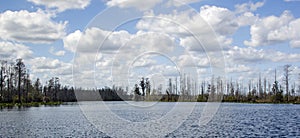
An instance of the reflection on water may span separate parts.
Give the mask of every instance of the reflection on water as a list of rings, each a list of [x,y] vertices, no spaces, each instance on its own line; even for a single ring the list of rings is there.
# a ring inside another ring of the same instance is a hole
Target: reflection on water
[[[246,104],[226,103],[222,104],[217,113],[211,121],[211,122],[204,126],[200,126],[194,123],[199,114],[199,110],[196,109],[192,114],[186,121],[179,129],[172,133],[167,135],[169,137],[201,136],[205,137],[209,136],[226,137],[237,137],[235,136],[248,137],[293,137],[300,136],[300,105],[289,105],[267,104]]]
[[[269,136],[280,137],[300,137],[300,105],[258,104],[241,104],[225,103],[221,105],[217,113],[207,125],[200,125],[198,124],[201,113],[205,103],[197,103],[195,109],[185,122],[176,130],[165,135],[167,137],[196,137],[201,136],[205,137],[209,136],[228,137],[240,136],[255,137],[265,137]],[[60,136],[67,137],[106,137],[106,135],[98,130],[85,118],[78,105],[74,104],[72,105],[63,105],[56,107],[38,107],[6,109],[0,110],[0,137],[56,137]],[[130,121],[146,121],[158,118],[162,116],[171,109],[168,107],[173,107],[175,103],[157,103],[158,107],[161,105],[161,108],[154,108],[149,107],[145,108],[134,108],[130,105],[129,107],[126,102],[110,102],[106,104],[120,117]],[[99,102],[85,102],[88,104],[99,104]]]
[[[14,109],[5,110],[0,111],[0,123],[1,121],[0,137],[56,137],[60,136],[67,137],[79,137],[102,136],[106,136],[100,132],[91,125],[85,118],[81,112],[80,108],[76,105],[63,105],[56,107],[57,106],[51,107],[32,107],[28,108]]]

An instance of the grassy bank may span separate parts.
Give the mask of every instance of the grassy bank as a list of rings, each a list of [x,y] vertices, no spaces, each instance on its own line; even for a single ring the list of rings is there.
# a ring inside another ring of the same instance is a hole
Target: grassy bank
[[[0,107],[2,108],[6,108],[21,107],[38,107],[42,105],[49,106],[57,106],[62,104],[62,102],[32,102],[28,103],[0,103]]]

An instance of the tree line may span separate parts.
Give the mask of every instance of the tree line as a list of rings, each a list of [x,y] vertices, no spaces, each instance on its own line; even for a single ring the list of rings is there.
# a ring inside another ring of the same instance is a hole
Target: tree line
[[[297,87],[295,82],[290,83],[292,68],[291,70],[291,65],[285,65],[283,68],[283,80],[278,80],[276,69],[274,72],[274,79],[270,80],[265,77],[263,79],[259,73],[257,80],[250,79],[247,83],[241,82],[237,80],[225,80],[224,78],[211,76],[210,81],[204,81],[200,82],[196,79],[184,73],[179,77],[169,78],[168,83],[166,84],[150,84],[150,79],[142,77],[138,84],[135,84],[130,95],[127,86],[125,91],[122,87],[118,87],[114,86],[111,88],[107,87],[99,90],[100,94],[104,100],[139,100],[162,101],[193,101],[204,102],[211,101],[234,102],[269,103],[300,103],[300,82]],[[299,75],[299,83],[300,81],[300,73]],[[165,85],[165,89],[163,88]]]
[[[22,59],[17,59],[16,61],[12,62],[1,60],[0,77],[0,103],[19,103],[42,102],[56,102],[60,101],[61,102],[76,101],[76,98],[73,87],[62,86],[58,77],[53,77],[47,81],[48,82],[44,85],[41,84],[41,81],[38,77],[35,81],[31,81],[29,71],[26,66]]]
[[[169,79],[167,84],[160,84],[156,87],[153,83],[151,86],[148,77],[146,80],[142,78],[139,85],[135,84],[134,90],[133,92],[135,96],[145,96],[144,92],[147,91],[145,99],[165,101],[193,101],[204,102],[211,101],[234,102],[241,102],[264,103],[300,103],[300,74],[298,74],[299,78],[299,82],[297,87],[295,82],[290,83],[292,70],[291,65],[284,65],[283,70],[283,79],[278,81],[276,69],[274,72],[274,79],[272,80],[267,79],[266,77],[262,78],[260,73],[256,81],[254,80],[249,80],[247,84],[238,80],[234,81],[232,79],[228,80],[220,77],[214,77],[213,74],[209,81],[204,81],[200,82],[196,79],[184,73],[179,76]],[[166,89],[163,89],[163,86],[166,86]]]
[[[269,81],[266,77],[262,78],[260,73],[256,81],[251,80],[246,84],[237,80],[235,81],[231,80],[225,80],[224,78],[211,76],[210,81],[202,81],[199,85],[198,81],[193,80],[190,76],[184,74],[179,77],[175,77],[174,81],[170,78],[167,90],[172,94],[179,95],[182,99],[182,101],[192,101],[205,102],[210,100],[212,101],[235,102],[242,102],[265,103],[300,103],[300,83],[296,86],[296,82],[290,83],[292,70],[290,65],[284,65],[283,70],[283,77],[282,81],[278,80],[276,70],[274,72],[274,79]],[[158,91],[161,89],[159,88],[153,91]],[[300,74],[298,74],[299,78],[299,82],[300,82]]]
[[[199,83],[199,81],[185,74],[181,74],[181,76],[169,79],[165,90],[162,83],[157,86],[150,84],[150,78],[142,78],[139,84],[136,84],[130,94],[128,87],[125,89],[116,86],[99,89],[98,91],[101,96],[102,100],[114,101],[115,100],[138,100],[183,101],[196,101],[200,102],[213,101],[233,102],[276,103],[300,103],[300,84],[290,83],[291,69],[291,65],[285,65],[283,68],[284,73],[283,74],[284,79],[280,82],[277,78],[277,74],[275,69],[273,81],[266,78],[262,78],[259,74],[257,81],[250,80],[247,84],[232,80],[224,80],[224,78],[211,76],[210,81],[203,81]],[[42,85],[39,78],[33,81],[30,78],[29,70],[26,67],[22,59],[18,59],[12,62],[1,60],[0,79],[0,103],[19,103],[42,102],[72,102],[76,101],[75,88],[67,86],[62,86],[58,77],[53,77],[46,81],[46,84]],[[84,93],[84,89],[79,91]],[[300,80],[300,73],[299,75],[299,82]]]

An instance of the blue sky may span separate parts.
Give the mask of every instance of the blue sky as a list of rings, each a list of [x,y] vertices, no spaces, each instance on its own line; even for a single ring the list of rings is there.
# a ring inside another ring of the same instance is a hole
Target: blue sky
[[[246,82],[250,80],[257,81],[257,76],[261,72],[271,83],[275,67],[282,75],[282,67],[286,64],[292,64],[292,80],[296,80],[300,71],[300,8],[300,1],[268,0],[249,1],[245,0],[182,0],[185,4],[176,2],[176,0],[154,0],[150,1],[130,0],[119,1],[115,0],[68,0],[64,1],[58,0],[47,1],[31,0],[18,1],[0,1],[0,59],[5,60],[13,60],[17,58],[23,58],[32,75],[32,79],[39,77],[44,82],[54,76],[59,76],[63,84],[93,88],[98,87],[109,86],[115,83],[119,85],[132,85],[136,82],[135,78],[159,76],[166,78],[173,78],[185,73],[195,77],[195,81],[209,80],[209,76],[220,71],[226,72],[225,76]],[[162,79],[153,77],[153,81]],[[74,83],[73,79],[82,80]]]

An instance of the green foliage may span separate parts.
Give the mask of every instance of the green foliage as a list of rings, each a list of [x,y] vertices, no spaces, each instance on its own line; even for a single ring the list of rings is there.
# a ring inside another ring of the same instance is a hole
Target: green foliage
[[[31,102],[29,103],[0,103],[0,108],[6,108],[21,107],[38,107],[42,105],[49,106],[58,106],[62,104],[62,102]]]
[[[282,95],[283,91],[282,90],[278,92],[274,95],[272,96],[271,97],[271,101],[274,103],[283,103],[284,102],[283,93]]]
[[[199,96],[198,94],[197,101],[198,102],[207,102],[209,94],[208,96],[208,94],[204,94],[202,95],[201,93]]]
[[[237,100],[235,96],[231,95],[230,96],[226,96],[226,100],[224,97],[224,101],[229,102],[236,102]]]
[[[43,89],[40,81],[38,78],[33,84],[30,78],[29,72],[26,68],[25,64],[22,59],[17,59],[14,63],[9,65],[7,61],[1,62],[0,73],[0,103],[18,103],[21,105],[30,104],[27,106],[31,106],[30,103],[51,102],[57,102],[61,101],[66,102],[71,102],[76,101],[75,93],[73,88],[70,88],[66,86],[63,88],[60,83],[58,77],[54,77],[50,79],[48,85]]]

